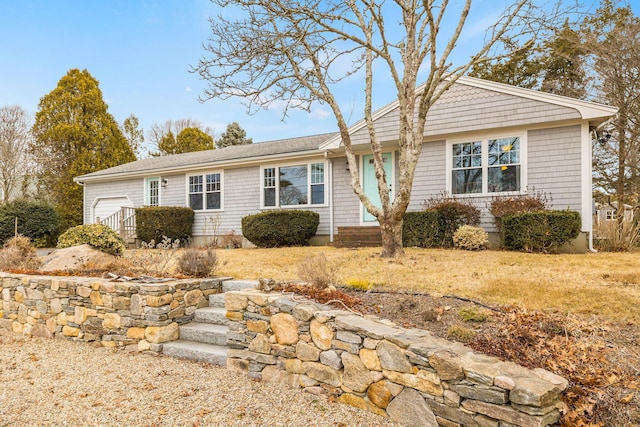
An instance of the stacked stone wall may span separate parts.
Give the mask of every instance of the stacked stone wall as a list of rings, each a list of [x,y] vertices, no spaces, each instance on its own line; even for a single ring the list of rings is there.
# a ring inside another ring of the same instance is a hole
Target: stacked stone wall
[[[0,273],[0,326],[17,333],[48,338],[59,336],[81,341],[97,341],[106,347],[127,346],[129,350],[160,352],[164,342],[179,339],[179,325],[192,321],[195,309],[208,306],[208,295],[221,292],[222,279],[199,280],[174,280],[161,283],[116,282],[105,279],[70,277],[29,276]]]
[[[339,401],[386,416],[405,425],[453,427],[467,426],[490,427],[541,427],[559,421],[562,406],[561,395],[568,385],[566,380],[544,369],[530,370],[515,364],[477,353],[460,344],[435,337],[422,330],[400,328],[390,322],[373,317],[365,317],[296,298],[254,290],[225,293],[225,305],[230,323],[227,343],[229,347],[227,367],[264,381],[273,381],[304,389],[310,393],[332,395]]]

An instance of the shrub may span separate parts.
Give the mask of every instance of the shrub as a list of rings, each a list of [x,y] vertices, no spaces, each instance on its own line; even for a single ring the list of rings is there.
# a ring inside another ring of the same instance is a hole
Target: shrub
[[[443,240],[442,247],[453,247],[453,235],[457,229],[464,225],[478,226],[480,219],[480,210],[469,201],[464,199],[458,199],[451,197],[446,194],[430,199],[425,202],[424,206],[427,211],[432,210],[438,212],[438,226]]]
[[[519,213],[534,212],[551,209],[552,196],[548,194],[532,188],[526,195],[512,196],[494,196],[490,202],[489,209],[494,218],[494,223],[499,233],[502,232],[502,217]]]
[[[453,239],[454,247],[459,249],[470,250],[477,250],[486,249],[489,244],[488,235],[483,228],[464,225],[454,232]]]
[[[311,237],[315,236],[319,222],[319,214],[311,211],[301,210],[279,210],[265,212],[247,216],[242,218],[242,233],[250,242],[259,247],[268,247],[297,246],[306,245]]]
[[[374,286],[375,285],[368,280],[364,279],[359,279],[351,278],[346,281],[345,285],[351,288],[359,290],[366,291],[371,290]]]
[[[154,207],[135,208],[137,238],[145,243],[151,241],[160,242],[166,237],[173,241],[178,240],[184,243],[189,241],[192,235],[194,219],[194,213],[193,209],[186,207],[158,206]]]
[[[595,244],[598,249],[602,251],[613,252],[619,252],[630,251],[640,244],[640,225],[636,221],[619,223],[616,221],[609,221],[597,227],[595,231],[596,235]]]
[[[511,215],[502,218],[503,232],[503,244],[506,249],[519,250],[530,252],[557,252],[560,246],[570,242],[577,237],[580,231],[581,223],[580,215],[574,211],[562,210],[564,211],[548,211],[530,212]]]
[[[336,282],[336,277],[337,267],[328,261],[325,254],[323,253],[305,258],[298,266],[298,275],[300,279],[320,289],[324,289]]]
[[[115,231],[108,226],[101,224],[90,224],[77,226],[69,229],[59,237],[57,247],[62,248],[85,244],[89,245],[104,252],[114,255],[122,255],[125,248],[125,242]]]
[[[36,269],[40,266],[40,262],[37,256],[35,248],[28,237],[18,235],[15,237],[8,240],[0,251],[0,269]]]
[[[453,236],[456,230],[463,225],[470,225],[475,226],[479,223],[480,215],[480,210],[469,202],[456,199],[443,195],[426,201],[424,205],[426,210],[422,212],[409,212],[405,214],[403,228],[403,245],[409,247],[413,246],[422,247],[443,247],[448,248],[453,247]]]
[[[23,200],[18,200],[0,205],[0,242],[4,242],[13,237],[15,233],[15,228],[16,216],[18,219],[18,234],[29,238],[33,241],[55,234],[59,227],[59,217],[53,206],[43,202]]]
[[[434,247],[442,247],[444,240],[444,234],[440,229],[439,215],[437,211],[424,211],[422,212],[409,212],[405,213],[403,223],[403,246],[408,247],[423,247],[427,248]]]
[[[242,236],[236,234],[234,230],[232,230],[224,234],[220,237],[219,246],[226,249],[234,249],[242,247]]]
[[[196,277],[208,277],[214,273],[218,265],[218,261],[215,249],[211,248],[204,249],[188,248],[183,252],[178,261],[178,270],[183,274]]]
[[[169,275],[177,260],[176,257],[180,244],[179,238],[174,241],[165,236],[161,241],[157,243],[153,240],[149,242],[142,242],[139,249],[127,255],[130,260],[141,268],[144,273],[148,275],[153,275],[164,276]]]

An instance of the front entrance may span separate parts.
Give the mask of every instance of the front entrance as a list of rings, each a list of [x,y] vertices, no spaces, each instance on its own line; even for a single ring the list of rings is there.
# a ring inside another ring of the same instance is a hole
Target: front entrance
[[[378,207],[382,206],[378,190],[378,184],[376,179],[373,155],[363,155],[363,176],[362,183],[364,192],[374,205]],[[393,182],[392,153],[383,153],[382,156],[383,164],[389,187],[390,194],[392,190],[390,182]],[[363,205],[362,208],[362,213],[363,223],[377,223],[377,219],[367,211]]]

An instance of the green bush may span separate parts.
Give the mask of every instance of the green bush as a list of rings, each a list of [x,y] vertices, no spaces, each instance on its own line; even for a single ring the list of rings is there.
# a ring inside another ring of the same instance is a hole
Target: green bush
[[[50,205],[44,202],[24,200],[18,200],[0,205],[0,242],[5,242],[14,236],[15,232],[15,226],[16,216],[18,219],[18,234],[29,238],[34,241],[55,234],[59,226],[59,217],[55,209]]]
[[[557,252],[560,246],[570,242],[578,236],[581,226],[581,217],[576,211],[562,210],[564,211],[548,211],[530,212],[511,215],[502,218],[503,236],[503,245],[506,249],[530,252]]]
[[[419,212],[408,212],[404,214],[403,229],[403,246],[408,247],[421,247],[425,248],[442,247],[444,243],[444,235],[439,226],[439,212],[430,210]]]
[[[489,212],[494,216],[494,223],[499,233],[502,232],[502,218],[511,215],[519,213],[541,211],[550,209],[552,201],[551,195],[544,192],[537,191],[533,188],[529,190],[528,194],[515,196],[499,196],[493,197],[489,205]]]
[[[425,203],[426,210],[422,212],[407,212],[404,217],[403,230],[403,245],[407,247],[419,247],[434,248],[439,247],[450,248],[454,246],[453,237],[457,229],[464,225],[476,226],[479,222],[481,212],[478,208],[467,202],[449,198],[437,198]]]
[[[270,211],[246,216],[242,218],[242,232],[243,236],[256,246],[261,247],[300,246],[308,244],[308,240],[315,235],[319,224],[319,214],[311,211],[301,210],[280,210],[276,211]]]
[[[57,247],[62,248],[85,244],[90,245],[104,252],[116,255],[120,255],[124,252],[125,246],[124,240],[110,227],[103,224],[91,224],[87,225],[82,225],[70,228],[59,237]]]
[[[485,249],[489,246],[488,233],[484,231],[484,229],[467,225],[463,225],[454,233],[453,238],[454,247],[458,249],[469,250],[480,250]]]
[[[194,213],[193,209],[186,207],[177,207],[163,206],[161,207],[147,207],[135,209],[137,238],[141,241],[146,242],[154,241],[161,242],[165,237],[171,240],[180,240],[183,244],[191,239],[194,220]]]

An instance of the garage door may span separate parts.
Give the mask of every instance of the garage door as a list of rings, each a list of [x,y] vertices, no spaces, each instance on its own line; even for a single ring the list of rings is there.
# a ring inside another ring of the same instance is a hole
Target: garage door
[[[133,205],[129,198],[125,196],[120,197],[116,197],[102,198],[97,199],[95,204],[93,210],[92,222],[95,223],[97,218],[103,219],[111,215],[120,210],[121,207],[133,207]]]

